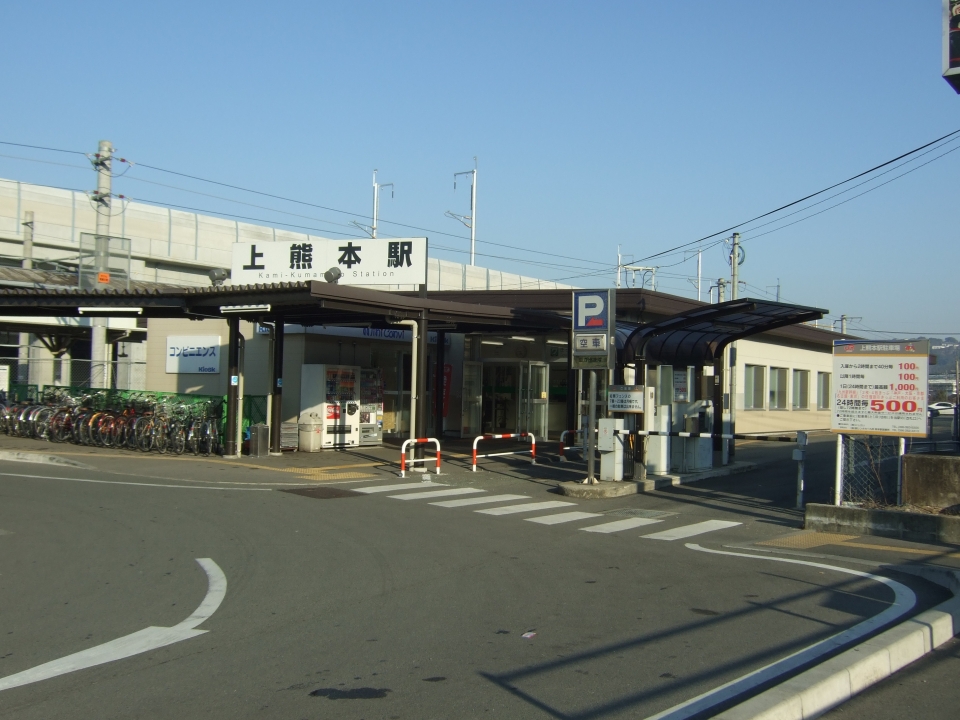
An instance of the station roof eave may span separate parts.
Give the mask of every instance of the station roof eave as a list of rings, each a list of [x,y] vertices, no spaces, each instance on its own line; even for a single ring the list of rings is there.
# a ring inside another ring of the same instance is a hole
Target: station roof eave
[[[823,309],[747,298],[699,307],[629,331],[624,327],[619,327],[622,363],[642,361],[647,363],[684,366],[709,364],[719,357],[726,346],[734,341],[780,328],[821,319],[828,311]]]
[[[388,326],[392,321],[425,317],[427,321],[457,332],[510,331],[546,332],[569,329],[569,319],[557,313],[420,297],[414,297],[365,288],[312,281],[280,284],[177,288],[164,286],[151,288],[90,290],[50,288],[0,288],[0,315],[31,317],[126,316],[133,311],[142,318],[221,318],[238,313],[248,320],[272,320],[281,315],[287,323],[306,325],[355,325]]]

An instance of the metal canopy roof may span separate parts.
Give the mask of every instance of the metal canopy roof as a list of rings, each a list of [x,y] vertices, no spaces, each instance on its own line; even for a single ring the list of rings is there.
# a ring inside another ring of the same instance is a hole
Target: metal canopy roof
[[[618,328],[618,344],[621,348],[622,362],[627,363],[643,360],[648,363],[681,366],[711,364],[730,342],[781,327],[821,319],[828,311],[821,309],[754,299],[739,299],[683,312],[652,324],[631,329]]]
[[[558,313],[400,295],[396,293],[312,281],[312,282],[194,288],[161,287],[150,289],[100,290],[12,288],[0,289],[0,315],[69,317],[88,316],[128,316],[135,309],[142,318],[221,318],[227,316],[220,308],[233,305],[233,315],[238,306],[252,306],[242,312],[242,317],[252,320],[271,320],[282,315],[285,322],[304,325],[334,325],[338,324],[384,326],[395,320],[425,317],[430,322],[444,325],[458,333],[509,328],[515,331],[540,332],[569,329],[569,320]]]

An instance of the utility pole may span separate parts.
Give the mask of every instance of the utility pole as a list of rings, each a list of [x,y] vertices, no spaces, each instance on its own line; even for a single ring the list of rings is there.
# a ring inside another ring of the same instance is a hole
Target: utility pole
[[[730,435],[736,434],[737,370],[737,349],[735,340],[729,347],[729,361],[726,365],[730,374],[730,398],[729,402],[730,424]],[[737,300],[739,296],[739,265],[741,261],[740,233],[734,233],[732,239],[731,265],[732,299]],[[729,459],[733,463],[735,455],[735,440],[730,439]]]
[[[29,383],[30,345],[30,334],[21,332],[18,337],[18,360],[15,377],[11,378],[11,382]],[[24,238],[22,268],[27,269],[32,269],[33,265],[34,211],[24,211]]]
[[[697,278],[695,282],[689,278],[687,279],[697,290],[697,300],[701,302],[702,296],[701,290],[702,286],[702,249],[698,249],[696,252],[697,256]],[[693,256],[686,253],[683,261]],[[713,296],[711,294],[712,287],[708,292],[708,299]]]
[[[740,237],[740,233],[734,233],[732,239],[731,265],[732,299],[737,300],[739,295],[738,284],[738,268],[741,261],[740,256],[740,247],[739,243]]]
[[[718,303],[723,303],[725,300],[725,288],[727,284],[727,280],[724,278],[718,278],[717,284],[718,294]]]
[[[96,213],[96,228],[93,276],[109,270],[109,246],[112,181],[112,160],[113,148],[110,141],[100,140],[97,154],[91,160],[97,175],[97,189],[93,197]],[[107,354],[107,318],[91,318],[91,365],[90,388],[106,388],[109,384],[109,370]]]
[[[840,323],[840,332],[843,336],[847,334],[847,325],[848,321],[858,321],[862,320],[862,317],[858,317],[848,316],[844,314],[841,317],[839,321]],[[836,326],[836,321],[834,321],[833,328],[837,327]]]
[[[34,211],[25,211],[23,225],[25,229],[24,234],[22,269],[33,269],[33,250],[34,228]]]
[[[471,230],[470,266],[475,266],[476,212],[477,174],[477,158],[474,157],[475,168],[470,171],[459,172],[454,174],[454,190],[456,190],[456,180],[458,176],[471,175],[471,191],[470,212],[470,216],[465,216],[446,211],[445,216],[458,220]]]
[[[698,294],[697,298],[698,302],[701,301],[702,270],[702,248],[697,251],[698,262],[697,263],[697,290]]]
[[[394,195],[394,183],[378,184],[377,179],[377,174],[378,170],[374,168],[373,175],[373,207],[371,235],[374,240],[377,236],[377,231],[379,211],[380,190],[387,187],[391,187],[391,199]]]
[[[621,276],[622,262],[621,247],[618,243],[617,258],[618,259],[617,266],[615,284],[616,289],[621,287]]]

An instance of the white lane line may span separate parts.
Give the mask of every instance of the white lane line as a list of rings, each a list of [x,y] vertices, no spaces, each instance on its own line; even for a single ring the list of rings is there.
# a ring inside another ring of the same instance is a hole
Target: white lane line
[[[393,499],[404,500],[426,499],[430,498],[481,493],[485,492],[484,490],[475,488],[454,488],[450,489],[413,493],[406,493],[402,495],[395,495],[387,496]]]
[[[784,658],[655,715],[651,716],[646,720],[682,720],[705,713],[709,709],[756,688],[857,640],[904,615],[914,607],[916,598],[912,590],[898,582],[882,576],[843,567],[788,558],[765,556],[706,549],[695,543],[686,543],[686,548],[712,554],[801,565],[843,573],[873,580],[884,584],[891,588],[895,596],[893,603],[882,612],[850,628]]]
[[[710,532],[740,525],[742,523],[730,521],[710,520],[702,522],[670,529],[656,533],[641,536],[641,538],[669,541],[674,541],[679,539],[683,539]]]
[[[432,487],[446,487],[446,483],[437,483],[430,481],[422,481],[422,482],[372,486],[361,488],[353,488],[353,491],[363,493],[375,493],[414,489]]]
[[[234,491],[261,491],[272,492],[272,488],[221,487],[217,487],[194,485],[181,485],[118,481],[87,479],[56,476],[43,476],[9,473],[0,473],[1,476],[41,479],[49,479],[76,482],[136,486],[207,490]]]
[[[147,652],[204,634],[209,631],[195,629],[217,610],[226,594],[227,580],[222,571],[211,558],[195,559],[208,576],[208,590],[204,599],[192,615],[173,627],[150,627],[92,648],[76,653],[0,679],[0,691],[18,687]]]
[[[480,513],[492,515],[504,515],[532,511],[544,510],[575,505],[575,503],[560,501],[547,501],[540,502],[506,506],[495,508],[484,509],[473,511]]]
[[[496,495],[445,501],[429,503],[436,506],[451,508],[498,502],[517,500],[529,499],[529,496],[506,494],[502,495]]]
[[[628,518],[597,525],[581,528],[579,529],[586,532],[601,533],[612,533],[661,522],[661,520],[646,518]]]
[[[527,521],[547,525],[551,525],[564,523],[588,518],[597,517],[597,513],[584,512],[580,511],[569,512],[524,519]]]

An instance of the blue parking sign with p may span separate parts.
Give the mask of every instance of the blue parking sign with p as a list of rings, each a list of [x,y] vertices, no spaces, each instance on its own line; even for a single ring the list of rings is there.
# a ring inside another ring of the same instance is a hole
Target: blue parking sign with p
[[[573,291],[573,327],[575,331],[584,330],[606,332],[609,327],[609,294],[607,290],[595,291]]]

